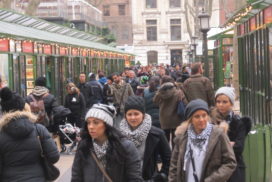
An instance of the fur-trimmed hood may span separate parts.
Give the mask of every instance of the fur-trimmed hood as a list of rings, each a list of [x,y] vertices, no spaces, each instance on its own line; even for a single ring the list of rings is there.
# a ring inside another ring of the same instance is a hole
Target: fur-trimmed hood
[[[1,119],[0,120],[0,131],[3,131],[12,136],[16,138],[19,138],[27,136],[29,133],[33,131],[34,127],[33,123],[35,123],[37,118],[35,115],[30,112],[22,111],[14,111],[16,112],[12,112],[4,113]]]

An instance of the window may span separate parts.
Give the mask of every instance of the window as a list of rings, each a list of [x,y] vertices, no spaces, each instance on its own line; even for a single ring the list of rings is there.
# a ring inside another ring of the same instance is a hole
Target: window
[[[103,16],[110,16],[110,6],[108,5],[104,5],[103,8]]]
[[[119,16],[120,15],[125,15],[125,5],[118,5]]]
[[[158,62],[158,52],[156,51],[148,51],[147,53],[148,65],[153,64],[157,64]]]
[[[147,32],[147,40],[150,41],[156,41],[157,39],[157,20],[146,20]]]
[[[157,8],[157,1],[155,0],[146,0],[146,8]]]
[[[170,20],[171,28],[171,39],[172,41],[181,40],[181,20],[179,19],[172,19]]]
[[[169,3],[170,8],[177,8],[181,7],[181,0],[170,0]]]

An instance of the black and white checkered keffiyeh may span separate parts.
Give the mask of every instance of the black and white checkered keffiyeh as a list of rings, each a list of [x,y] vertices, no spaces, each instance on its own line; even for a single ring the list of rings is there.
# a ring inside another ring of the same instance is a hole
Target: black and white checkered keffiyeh
[[[197,135],[194,130],[193,125],[191,124],[188,129],[188,138],[192,143],[193,145],[197,147],[198,147],[201,151],[204,144],[209,137],[211,133],[212,129],[212,124],[208,123],[206,128],[199,134]]]
[[[123,135],[124,135],[131,141],[135,144],[136,148],[137,148],[141,145],[143,141],[145,141],[150,130],[152,125],[152,123],[150,115],[147,114],[146,113],[143,121],[138,128],[132,131],[131,128],[128,123],[125,119],[122,120],[120,124],[120,130]]]
[[[106,164],[106,153],[109,146],[108,140],[105,141],[102,145],[103,146],[98,145],[93,139],[93,145],[94,151],[98,159],[99,159],[105,168]]]

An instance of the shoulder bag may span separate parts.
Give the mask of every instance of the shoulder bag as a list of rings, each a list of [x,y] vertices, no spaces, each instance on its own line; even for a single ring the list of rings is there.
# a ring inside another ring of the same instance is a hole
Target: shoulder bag
[[[60,173],[59,169],[53,165],[53,164],[49,162],[44,154],[44,153],[41,142],[40,136],[36,125],[37,136],[39,143],[41,151],[41,162],[44,170],[44,174],[47,181],[53,181],[57,179],[59,177]]]
[[[92,158],[94,159],[101,172],[102,172],[104,176],[107,180],[109,182],[113,182],[105,170],[102,164],[101,165],[101,161],[100,163],[93,151],[91,151]]]

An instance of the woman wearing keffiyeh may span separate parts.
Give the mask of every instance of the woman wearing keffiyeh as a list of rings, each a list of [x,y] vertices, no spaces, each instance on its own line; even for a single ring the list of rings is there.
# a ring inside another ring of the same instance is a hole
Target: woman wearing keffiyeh
[[[175,181],[184,182],[226,182],[234,171],[236,166],[236,162],[234,154],[228,138],[224,132],[224,131],[214,126],[210,123],[209,110],[207,103],[199,98],[190,102],[185,109],[185,113],[186,121],[184,122],[177,128],[176,133],[175,146],[172,155],[169,174],[169,182],[177,182]]]
[[[113,118],[116,112],[114,107],[102,104],[95,104],[87,113],[85,117],[86,121],[84,125],[81,137],[82,139],[79,144],[74,160],[72,170],[72,182],[111,182],[109,181],[118,182],[142,182],[141,173],[140,159],[134,144],[125,138],[117,129],[113,128]],[[109,175],[110,180],[106,180]]]
[[[137,96],[130,96],[125,104],[125,118],[121,121],[120,126],[120,130],[129,140],[133,142],[137,149],[141,159],[142,172],[142,176],[145,182],[162,182],[167,181],[167,177],[168,173],[171,154],[170,148],[164,133],[161,129],[152,126],[152,121],[150,115],[145,113],[145,105],[143,97]],[[161,158],[162,164],[160,171],[157,166],[158,156],[162,157]]]

